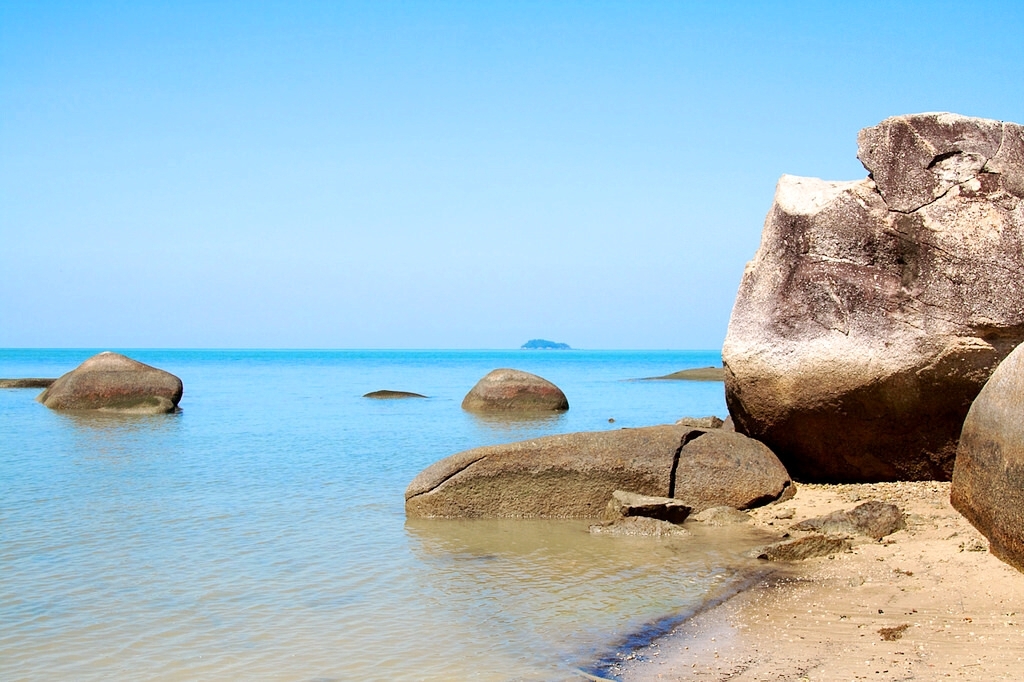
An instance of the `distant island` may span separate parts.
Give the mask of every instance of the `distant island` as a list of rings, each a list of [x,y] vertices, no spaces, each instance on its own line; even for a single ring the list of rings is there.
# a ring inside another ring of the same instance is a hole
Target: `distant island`
[[[543,349],[566,350],[571,350],[571,348],[568,344],[555,342],[543,339],[532,339],[521,346],[521,349]]]

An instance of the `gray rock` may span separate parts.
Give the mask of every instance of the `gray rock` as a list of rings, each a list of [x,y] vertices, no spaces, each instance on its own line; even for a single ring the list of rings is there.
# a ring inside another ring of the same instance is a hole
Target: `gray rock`
[[[657,537],[674,536],[685,536],[690,535],[689,531],[680,526],[664,520],[639,516],[632,516],[619,519],[613,522],[591,525],[588,530],[593,534],[602,534],[626,536],[653,536]]]
[[[167,372],[136,361],[123,355],[111,352],[103,352],[88,359],[75,369],[60,377],[37,397],[38,401],[54,410],[94,410],[114,412],[146,414],[166,413],[175,411],[183,393],[182,383],[179,378]]]
[[[759,443],[735,433],[721,433],[671,425],[611,431],[575,433],[473,449],[442,459],[421,472],[406,489],[406,513],[411,517],[601,517],[615,490],[627,490],[642,495],[672,498],[696,510],[723,505],[746,508],[774,500],[790,486],[788,474],[771,451]]]
[[[559,388],[542,377],[515,369],[496,369],[485,376],[471,389],[462,402],[462,409],[473,412],[541,412],[564,411],[569,409],[567,398]]]
[[[770,561],[796,561],[848,551],[852,546],[846,538],[835,536],[816,534],[793,539],[784,540],[767,546],[756,552],[757,558]]]
[[[798,480],[838,482],[950,479],[962,423],[972,401],[994,368],[1024,337],[1024,209],[1020,192],[1024,178],[1023,128],[1019,125],[940,113],[891,118],[860,133],[860,155],[874,180],[835,182],[785,176],[780,180],[758,252],[744,273],[723,347],[727,404],[737,430],[766,443]]]
[[[961,513],[988,539],[992,553],[1019,570],[1024,571],[1024,417],[1024,346],[1019,346],[997,368],[974,402],[965,421],[956,459],[951,488],[951,504]]]
[[[694,428],[707,429],[714,429],[721,428],[724,423],[722,419],[716,416],[698,417],[685,417],[680,419],[675,422],[677,425],[686,426]]]
[[[792,530],[805,531],[814,531],[829,534],[863,535],[877,540],[905,528],[905,520],[903,512],[895,505],[873,500],[864,503],[849,511],[837,511],[823,516],[805,520],[793,526]]]
[[[751,516],[747,513],[731,507],[725,506],[719,506],[706,509],[693,516],[692,520],[711,526],[723,526],[750,522]]]
[[[623,518],[638,516],[663,520],[675,524],[682,523],[691,512],[691,508],[672,498],[645,495],[619,490],[612,493],[612,498],[606,507],[603,517],[606,521],[613,522]]]

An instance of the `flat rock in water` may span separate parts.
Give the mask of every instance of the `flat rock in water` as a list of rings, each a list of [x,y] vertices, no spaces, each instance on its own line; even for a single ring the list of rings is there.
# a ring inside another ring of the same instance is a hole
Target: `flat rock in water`
[[[418,475],[406,489],[406,513],[411,517],[601,517],[616,490],[676,500],[680,504],[697,510],[724,505],[745,509],[775,500],[792,486],[785,469],[767,447],[739,434],[668,425],[642,428],[565,434],[465,451],[436,462]]]
[[[731,507],[725,506],[719,506],[706,509],[693,516],[692,520],[711,526],[719,526],[732,525],[751,521],[751,516],[747,513]]]
[[[536,375],[519,370],[503,368],[494,370],[481,379],[468,393],[462,403],[462,408],[468,411],[486,413],[519,413],[564,411],[569,409],[567,398],[559,388],[549,381]]]
[[[744,272],[723,348],[726,400],[737,430],[767,444],[796,478],[810,482],[862,482],[951,479],[960,432],[970,405],[996,366],[1024,337],[1024,133],[1024,127],[1014,123],[937,113],[893,117],[860,132],[858,154],[871,178],[847,183],[783,175],[764,226],[760,248]]]
[[[680,526],[664,520],[640,516],[629,516],[609,523],[591,525],[589,529],[592,534],[602,534],[628,536],[653,536],[657,537],[690,535],[689,531]]]
[[[953,475],[950,498],[952,505],[989,540],[992,554],[1024,572],[1024,417],[1024,345],[1017,348],[1001,363],[973,403],[964,424]]]
[[[838,511],[819,517],[808,519],[794,525],[791,529],[801,531],[815,531],[828,534],[862,535],[878,539],[905,528],[904,514],[896,505],[873,500],[864,503],[848,511]]]
[[[794,539],[784,540],[764,547],[756,553],[757,558],[770,561],[798,561],[833,554],[851,549],[851,543],[845,538],[834,536],[816,534]]]
[[[183,393],[183,386],[179,378],[167,372],[136,361],[123,355],[111,352],[103,352],[88,359],[75,369],[63,375],[38,396],[37,400],[53,410],[92,410],[127,413],[146,414],[174,412]]]
[[[692,510],[677,499],[645,495],[619,490],[615,490],[605,510],[603,518],[610,522],[629,517],[645,517],[663,520],[675,524],[683,523]]]
[[[38,388],[47,388],[57,379],[47,378],[18,378],[16,379],[0,379],[0,389],[15,389]]]
[[[412,392],[388,390],[378,390],[363,395],[362,397],[373,399],[395,399],[418,398],[427,398],[427,396]]]
[[[725,377],[724,368],[710,366],[708,367],[682,370],[662,376],[654,377],[647,377],[641,380],[650,381],[673,380],[706,381],[724,381]]]

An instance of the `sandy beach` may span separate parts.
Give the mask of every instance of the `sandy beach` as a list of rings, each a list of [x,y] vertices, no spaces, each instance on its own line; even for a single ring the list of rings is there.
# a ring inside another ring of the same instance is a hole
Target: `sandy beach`
[[[906,514],[906,528],[878,541],[864,538],[855,541],[852,551],[777,567],[778,571],[742,593],[678,626],[672,633],[635,652],[608,673],[628,682],[660,680],[746,681],[763,680],[1024,680],[1024,575],[989,554],[984,537],[949,505],[949,483],[931,482],[844,485],[800,485],[793,499],[752,511],[753,525],[781,532],[798,521],[875,499],[897,504]]]

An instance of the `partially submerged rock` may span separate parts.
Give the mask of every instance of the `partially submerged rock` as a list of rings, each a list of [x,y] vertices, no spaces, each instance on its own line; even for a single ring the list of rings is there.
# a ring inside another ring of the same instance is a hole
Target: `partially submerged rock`
[[[395,399],[418,398],[427,398],[427,396],[412,392],[389,390],[378,390],[363,395],[364,398],[377,399]]]
[[[762,548],[756,552],[757,558],[769,561],[797,561],[839,553],[851,549],[851,543],[844,537],[819,534],[815,534],[797,538],[789,539],[774,543]]]
[[[47,388],[56,380],[51,378],[15,378],[13,379],[0,379],[0,389],[17,389],[40,388]]]
[[[768,444],[797,479],[828,482],[950,479],[962,424],[972,401],[994,368],[1024,337],[1024,129],[1020,125],[947,114],[922,114],[892,118],[859,133],[859,155],[872,179],[845,183],[783,176],[764,227],[761,246],[743,276],[723,348],[727,402],[737,430]]]
[[[906,527],[904,514],[896,505],[873,500],[864,503],[850,510],[837,511],[826,515],[805,520],[793,526],[792,530],[805,531],[814,531],[829,534],[863,535],[878,540]]]
[[[997,368],[972,405],[964,424],[953,475],[950,499],[953,506],[962,514],[989,540],[992,553],[1019,570],[1024,571],[1024,346],[1019,346]]]
[[[589,529],[590,533],[629,536],[653,536],[657,537],[674,536],[686,536],[691,534],[685,528],[665,520],[641,516],[629,516],[609,523],[591,525]]]
[[[118,353],[103,352],[88,359],[75,369],[63,375],[37,397],[38,401],[54,410],[97,410],[102,411],[145,414],[166,413],[175,411],[183,393],[182,383],[179,378],[167,372],[136,361]]]
[[[442,459],[421,472],[406,489],[406,512],[411,517],[600,517],[615,490],[626,490],[643,495],[673,498],[696,511],[718,505],[747,508],[775,500],[791,485],[785,469],[767,447],[739,434],[668,425],[634,429],[566,434],[473,449]]]
[[[718,506],[706,509],[693,516],[692,520],[711,526],[723,526],[751,522],[751,516],[746,512],[727,506]]]
[[[682,523],[691,512],[691,508],[680,501],[672,498],[644,495],[616,489],[607,505],[603,516],[604,520],[611,522],[630,517],[645,517],[663,520],[675,524]]]
[[[703,381],[724,381],[725,376],[724,369],[720,367],[708,366],[708,367],[688,369],[682,370],[661,376],[644,378],[645,381],[676,380]]]
[[[533,374],[519,370],[502,368],[494,370],[481,379],[464,398],[461,408],[473,412],[543,412],[564,411],[569,409],[567,398],[559,388],[548,380]]]
[[[724,423],[722,419],[716,416],[709,416],[705,417],[685,417],[674,422],[678,425],[702,429],[712,429],[721,428]]]

